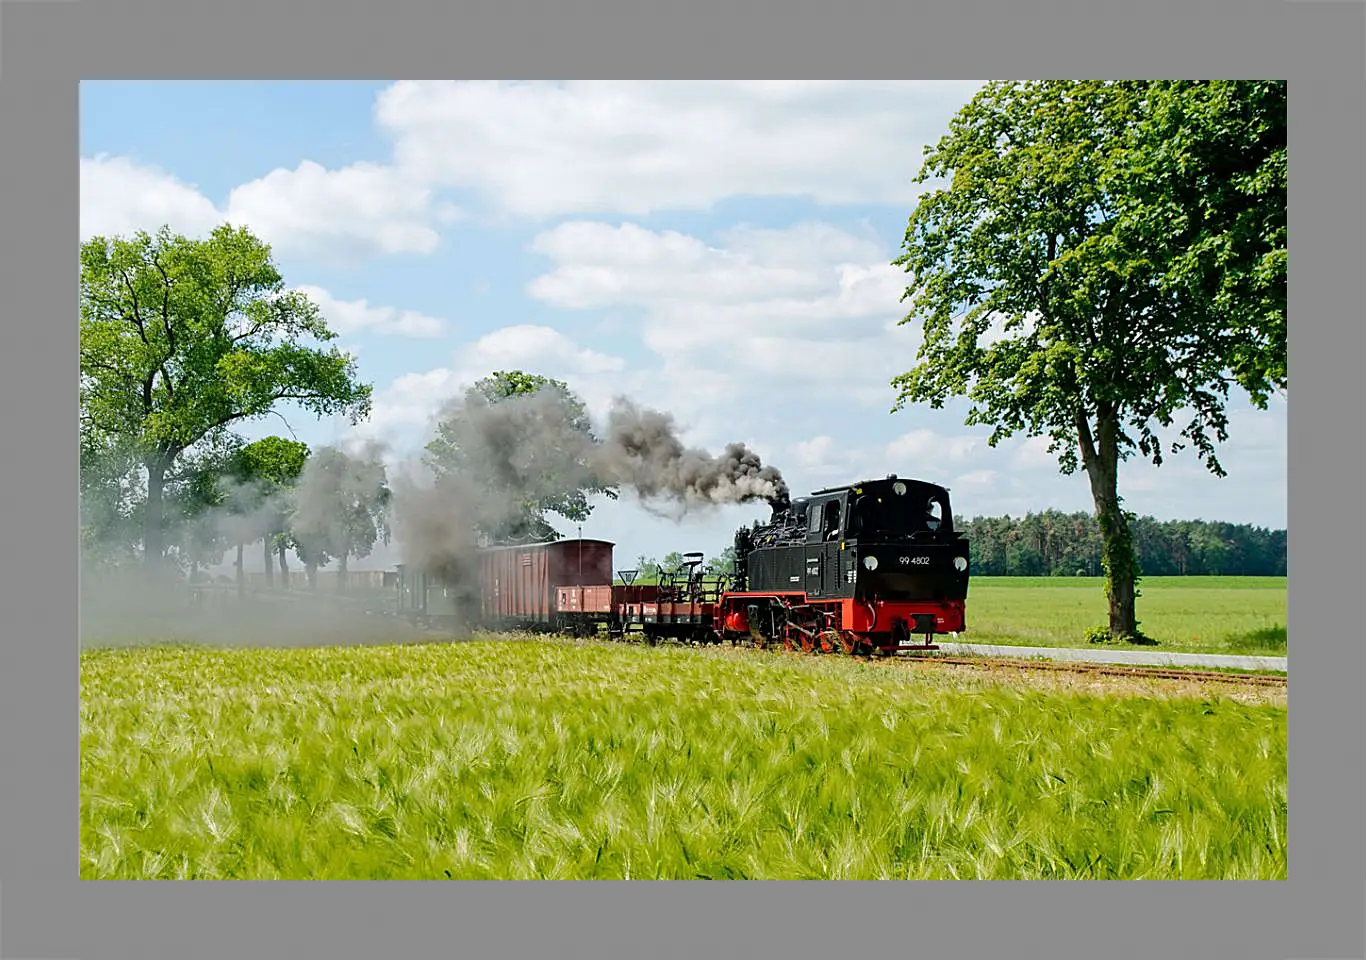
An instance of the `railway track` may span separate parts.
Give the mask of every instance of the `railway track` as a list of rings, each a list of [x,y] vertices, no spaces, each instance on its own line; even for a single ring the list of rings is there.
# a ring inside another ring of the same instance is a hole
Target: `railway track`
[[[1137,667],[1070,661],[1017,660],[992,658],[952,657],[913,655],[897,658],[895,662],[964,665],[991,669],[996,668],[1097,674],[1135,678],[1174,679],[1201,682],[1220,682],[1237,684],[1282,687],[1287,686],[1287,676],[1277,675],[1135,666]]]
[[[1274,687],[1287,687],[1287,675],[1150,666],[1133,666],[1072,660],[1014,659],[988,656],[960,657],[910,651],[888,657],[859,657],[867,662],[894,664],[935,664],[968,666],[983,669],[1014,669],[1032,671],[1079,673],[1132,678],[1166,679]],[[813,656],[809,653],[794,655]]]
[[[868,662],[894,664],[936,664],[966,666],[988,669],[1014,669],[1030,671],[1081,673],[1118,677],[1180,680],[1277,687],[1287,687],[1287,675],[1191,669],[1151,666],[1133,666],[1072,660],[1019,659],[990,656],[957,657],[928,653],[906,652],[891,657],[859,658]]]

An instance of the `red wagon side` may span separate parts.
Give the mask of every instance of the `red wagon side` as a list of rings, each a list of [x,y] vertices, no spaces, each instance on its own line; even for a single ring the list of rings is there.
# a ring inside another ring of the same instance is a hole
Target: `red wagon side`
[[[566,614],[584,613],[585,589],[611,584],[613,543],[596,540],[574,540],[488,548],[480,553],[481,614],[483,621],[491,627],[506,629],[560,629]],[[590,593],[590,603],[601,603],[601,597]]]

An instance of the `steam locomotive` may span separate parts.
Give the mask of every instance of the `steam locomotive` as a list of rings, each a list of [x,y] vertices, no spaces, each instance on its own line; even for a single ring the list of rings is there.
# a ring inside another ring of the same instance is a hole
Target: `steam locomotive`
[[[728,574],[708,576],[701,569],[702,553],[687,553],[679,571],[660,570],[658,584],[635,584],[638,571],[613,572],[613,543],[585,539],[489,548],[481,551],[473,584],[459,590],[422,571],[399,567],[397,611],[408,619],[435,625],[460,623],[470,628],[540,630],[590,636],[604,630],[613,640],[639,635],[648,643],[671,639],[862,655],[936,649],[935,635],[963,632],[970,570],[967,538],[955,532],[948,490],[936,484],[892,476],[818,491],[805,498],[775,504],[768,524],[740,528],[735,537],[736,568]]]

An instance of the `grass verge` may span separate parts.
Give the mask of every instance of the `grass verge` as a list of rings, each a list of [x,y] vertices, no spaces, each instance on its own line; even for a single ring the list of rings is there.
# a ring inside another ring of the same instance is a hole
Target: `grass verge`
[[[1139,650],[1269,656],[1287,656],[1287,578],[1233,577],[1157,577],[1141,580],[1137,612],[1142,632],[1158,642],[1158,646],[1132,646]],[[1106,622],[1104,583],[1100,578],[1033,578],[983,577],[971,580],[968,602],[968,631],[959,638],[962,642],[1032,646],[1093,647],[1085,640],[1088,629]]]

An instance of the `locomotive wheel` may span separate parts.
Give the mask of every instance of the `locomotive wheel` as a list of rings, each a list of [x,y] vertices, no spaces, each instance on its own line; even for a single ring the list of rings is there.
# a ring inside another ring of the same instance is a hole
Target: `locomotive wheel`
[[[829,651],[853,656],[856,649],[854,638],[835,630],[828,630],[822,633],[823,643]]]

